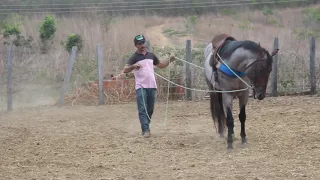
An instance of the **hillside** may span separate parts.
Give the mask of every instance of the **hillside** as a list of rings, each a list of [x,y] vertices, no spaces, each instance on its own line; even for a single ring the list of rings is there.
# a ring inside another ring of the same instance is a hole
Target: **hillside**
[[[191,38],[193,47],[200,55],[203,50],[196,47],[201,48],[209,42],[216,33],[227,33],[239,39],[250,39],[261,43],[261,45],[271,50],[274,38],[279,36],[281,60],[279,64],[281,68],[279,78],[280,88],[286,88],[282,84],[292,83],[296,77],[302,77],[297,82],[308,81],[308,77],[303,73],[308,69],[309,45],[310,35],[319,36],[319,6],[313,5],[309,7],[273,9],[266,7],[260,10],[254,10],[241,12],[229,10],[211,14],[165,17],[154,15],[144,16],[140,15],[128,16],[111,16],[82,13],[72,16],[55,16],[56,24],[56,32],[51,46],[46,54],[42,54],[39,33],[39,27],[46,14],[33,14],[9,19],[13,22],[19,22],[23,37],[32,39],[30,48],[24,47],[14,48],[14,86],[16,98],[20,100],[32,103],[37,96],[42,93],[44,97],[56,97],[65,73],[69,54],[61,44],[71,33],[79,34],[83,41],[83,46],[79,52],[72,79],[72,86],[78,85],[89,80],[96,80],[96,46],[100,41],[103,47],[104,71],[107,78],[111,74],[117,74],[123,66],[128,55],[134,51],[133,36],[139,33],[145,34],[150,41],[155,53],[160,56],[170,50],[160,49],[166,46],[173,48],[170,53],[174,53],[182,59],[184,54],[178,53],[177,48],[184,49],[186,40]],[[1,42],[1,58],[6,60],[5,48]],[[0,65],[0,73],[5,77],[4,60]],[[201,70],[195,70],[195,77],[203,81],[201,77]],[[193,61],[201,65],[201,57]],[[33,92],[34,96],[30,96],[29,92]],[[2,78],[2,84],[7,80]]]

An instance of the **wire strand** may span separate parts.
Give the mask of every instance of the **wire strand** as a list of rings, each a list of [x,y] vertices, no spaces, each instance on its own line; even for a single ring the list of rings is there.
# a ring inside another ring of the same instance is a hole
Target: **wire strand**
[[[109,8],[107,7],[113,8],[117,8],[122,7],[126,8],[134,6],[135,7],[141,7],[160,6],[178,6],[182,4],[175,4],[164,2],[166,3],[165,5],[163,1],[147,1],[155,4],[146,4],[128,5],[116,5],[116,6],[108,4],[101,4],[104,6],[97,5],[99,6],[92,6],[74,7],[54,7],[42,8],[38,8],[24,9],[26,8],[18,9],[11,8],[6,7],[5,9],[0,9],[1,10],[9,10],[7,11],[14,10],[34,10],[41,9],[39,10],[58,9],[70,9],[97,8]],[[198,5],[213,4],[217,4],[222,2],[214,2],[210,1],[212,2],[187,2],[182,5]],[[222,4],[226,3],[238,3],[239,1],[232,0],[230,1],[223,1]],[[240,2],[253,2],[250,0],[243,0]],[[160,4],[154,2],[156,2],[163,2]],[[4,5],[0,5],[1,6],[6,6]],[[39,6],[34,6],[37,7]],[[95,5],[94,3],[93,5]],[[28,5],[27,7],[29,7]]]
[[[217,92],[224,93],[237,92],[244,91],[249,89],[249,87],[244,88],[244,89],[228,90],[205,90],[190,88],[180,85],[160,75],[155,72],[154,73],[155,75],[176,86],[189,90],[201,92]]]
[[[62,3],[58,4],[50,3],[34,4],[26,5],[21,5],[17,4],[13,5],[6,4],[8,5],[2,4],[0,4],[0,8],[2,6],[6,7],[10,6],[11,7],[26,7],[43,6],[80,6],[85,5],[83,6],[94,5],[105,5],[122,4],[131,4],[148,3],[163,3],[166,1],[157,0],[153,1],[147,0],[143,0],[145,1],[139,1],[121,2],[112,2],[94,3],[82,3],[72,4]],[[177,2],[189,2],[186,0],[171,0],[169,1],[174,3]],[[249,0],[232,0],[235,2],[242,2],[247,1]],[[217,2],[217,3],[226,2],[224,1],[219,1],[221,2]],[[206,0],[209,2],[211,1],[210,0]],[[210,2],[214,3],[216,2],[212,2],[212,1]],[[202,0],[203,3],[204,0]]]
[[[158,10],[181,9],[197,8],[214,7],[225,7],[234,6],[253,5],[272,4],[276,4],[290,2],[305,2],[309,0],[288,0],[286,1],[280,1],[275,2],[273,1],[265,2],[261,2],[241,3],[225,4],[205,5],[200,5],[184,7],[183,6],[165,7],[144,8],[122,9],[102,9],[83,11],[58,11],[51,11],[53,12],[45,11],[37,11],[39,12],[33,11],[23,11],[18,13],[29,13],[33,14],[40,13],[80,13],[88,12],[87,13],[93,12],[91,13],[100,12],[112,12],[131,11],[139,11],[154,10]],[[12,12],[8,13],[0,13],[1,14],[12,14]]]

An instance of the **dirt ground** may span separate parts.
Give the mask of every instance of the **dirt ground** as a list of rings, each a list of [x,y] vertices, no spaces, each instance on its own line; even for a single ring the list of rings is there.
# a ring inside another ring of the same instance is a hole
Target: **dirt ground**
[[[169,102],[168,117],[164,122],[166,103],[157,103],[152,124],[152,137],[147,139],[141,137],[140,130],[135,103],[119,105],[58,107],[46,107],[16,110],[10,113],[2,113],[0,123],[0,179],[10,180],[45,179],[100,179],[109,180],[158,179],[162,180],[177,179],[190,180],[201,179],[242,180],[246,179],[259,180],[270,179],[274,180],[283,179],[289,180],[302,179],[320,179],[320,99],[308,97],[281,97],[277,98],[268,98],[260,102],[250,99],[247,109],[247,130],[248,144],[245,148],[240,146],[239,135],[240,124],[237,116],[238,108],[234,109],[236,139],[234,152],[226,152],[226,143],[217,140],[215,131],[209,111],[209,102],[205,100],[200,102]],[[233,107],[238,107],[236,100]]]

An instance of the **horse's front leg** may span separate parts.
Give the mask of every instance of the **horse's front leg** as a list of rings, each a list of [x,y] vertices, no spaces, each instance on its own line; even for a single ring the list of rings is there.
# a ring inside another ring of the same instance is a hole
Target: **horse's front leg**
[[[233,143],[234,125],[234,119],[232,113],[232,107],[233,95],[229,93],[223,93],[223,103],[224,109],[226,113],[226,123],[228,128],[227,143],[228,144],[227,149],[233,149]]]
[[[248,101],[249,96],[249,92],[247,90],[243,95],[239,97],[239,107],[240,109],[239,118],[241,125],[241,130],[240,135],[242,140],[242,144],[246,144],[247,143],[246,136],[245,128],[246,114],[246,105]]]

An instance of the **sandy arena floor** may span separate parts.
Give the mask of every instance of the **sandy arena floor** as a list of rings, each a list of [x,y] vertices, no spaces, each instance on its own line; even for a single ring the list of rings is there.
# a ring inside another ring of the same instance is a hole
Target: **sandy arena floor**
[[[152,125],[152,138],[146,139],[141,137],[135,104],[95,106],[79,106],[59,108],[55,107],[27,109],[1,114],[0,123],[0,179],[11,180],[70,179],[74,180],[87,179],[134,180],[138,179],[161,180],[181,179],[185,180],[228,179],[274,180],[283,179],[289,180],[320,179],[320,99],[307,97],[283,97],[279,98],[269,98],[260,102],[250,99],[247,111],[247,130],[248,144],[246,148],[241,148],[239,139],[235,141],[235,150],[231,153],[227,153],[225,142],[217,141],[214,128],[209,111],[209,102],[170,102],[167,121],[164,126],[165,108],[165,103],[157,103]],[[237,117],[238,109],[234,109],[236,138],[239,138],[240,123]]]

